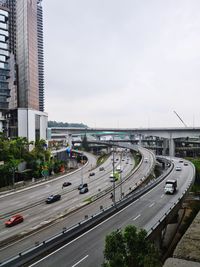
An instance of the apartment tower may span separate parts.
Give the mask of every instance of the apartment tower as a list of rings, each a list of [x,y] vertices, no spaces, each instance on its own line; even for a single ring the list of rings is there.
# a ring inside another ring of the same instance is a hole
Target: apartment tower
[[[9,101],[8,100],[10,96],[9,81],[9,77],[10,73],[9,66],[8,61],[9,63],[9,55],[10,57],[8,42],[9,35],[8,28],[8,19],[9,13],[7,8],[0,6],[0,132],[6,132],[7,135],[7,119],[6,115],[8,110],[9,105]]]
[[[11,92],[11,96],[9,108],[10,112],[9,116],[10,124],[9,130],[11,136],[23,136],[29,138],[27,140],[46,139],[47,115],[44,111],[44,71],[43,48],[43,23],[42,0],[5,0],[3,4],[5,6],[9,9],[9,28],[10,38],[9,47],[12,61],[11,66],[12,72],[10,84]]]

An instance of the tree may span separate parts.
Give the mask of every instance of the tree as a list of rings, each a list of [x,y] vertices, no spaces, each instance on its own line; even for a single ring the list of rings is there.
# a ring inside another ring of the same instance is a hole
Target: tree
[[[158,267],[162,266],[159,259],[159,254],[154,245],[150,243],[147,239],[147,233],[144,229],[138,230],[134,225],[129,225],[123,231],[119,230],[113,232],[107,236],[106,235],[106,240],[104,254],[104,262],[101,266],[106,267]]]
[[[12,175],[12,186],[14,186],[15,182],[15,173],[17,169],[20,162],[20,161],[21,160],[17,159],[12,158],[12,160],[11,158],[8,164],[7,163],[8,168]]]
[[[107,262],[105,262],[103,266],[108,267],[126,267],[126,251],[124,239],[123,235],[121,231],[115,231],[108,235],[106,237],[106,243],[104,253],[104,257],[106,258]]]

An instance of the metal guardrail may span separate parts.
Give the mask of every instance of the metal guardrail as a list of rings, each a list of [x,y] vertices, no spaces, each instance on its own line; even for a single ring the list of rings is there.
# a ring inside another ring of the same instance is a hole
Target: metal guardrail
[[[178,199],[177,201],[173,203],[173,204],[165,214],[151,227],[152,228],[147,231],[147,236],[149,237],[159,226],[165,219],[176,207],[180,202],[186,195],[189,191],[194,181],[195,177],[195,168],[193,164],[192,163],[193,171],[193,175],[191,180],[187,187],[182,194]]]
[[[54,236],[53,236],[48,239],[25,251],[20,252],[19,254],[1,263],[0,262],[0,266],[8,267],[17,266],[21,266],[46,252],[59,246],[63,243],[67,243],[84,232],[98,224],[102,221],[111,216],[118,211],[122,209],[140,197],[157,184],[161,182],[172,170],[173,166],[171,165],[168,169],[166,173],[163,174],[152,182],[128,195],[121,200],[117,202],[110,207],[106,208],[101,207],[101,211],[98,213],[93,215],[89,218],[85,218],[84,220],[73,226],[68,229],[63,229],[63,231]]]

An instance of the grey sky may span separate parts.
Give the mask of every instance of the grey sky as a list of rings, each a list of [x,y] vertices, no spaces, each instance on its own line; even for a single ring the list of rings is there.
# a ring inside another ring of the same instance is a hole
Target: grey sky
[[[45,92],[46,110],[49,115],[49,120],[68,122],[82,122],[91,127],[167,127],[184,126],[172,111],[175,110],[183,119],[188,126],[200,126],[200,18],[199,14],[200,6],[200,0],[55,0],[43,0],[44,18],[45,66]]]

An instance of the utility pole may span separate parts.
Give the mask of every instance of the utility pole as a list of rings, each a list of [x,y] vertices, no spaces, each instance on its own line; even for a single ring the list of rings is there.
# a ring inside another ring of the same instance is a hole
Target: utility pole
[[[121,166],[122,158],[122,152],[120,152],[120,166],[121,164],[120,171],[120,197],[122,200],[122,194],[123,196],[122,191],[122,164]]]
[[[113,202],[115,206],[115,176],[114,171],[115,167],[114,162],[114,145],[113,147],[113,152],[112,150],[113,155],[113,159],[112,157],[113,162],[112,167],[113,165],[113,180],[114,178],[113,183]]]

